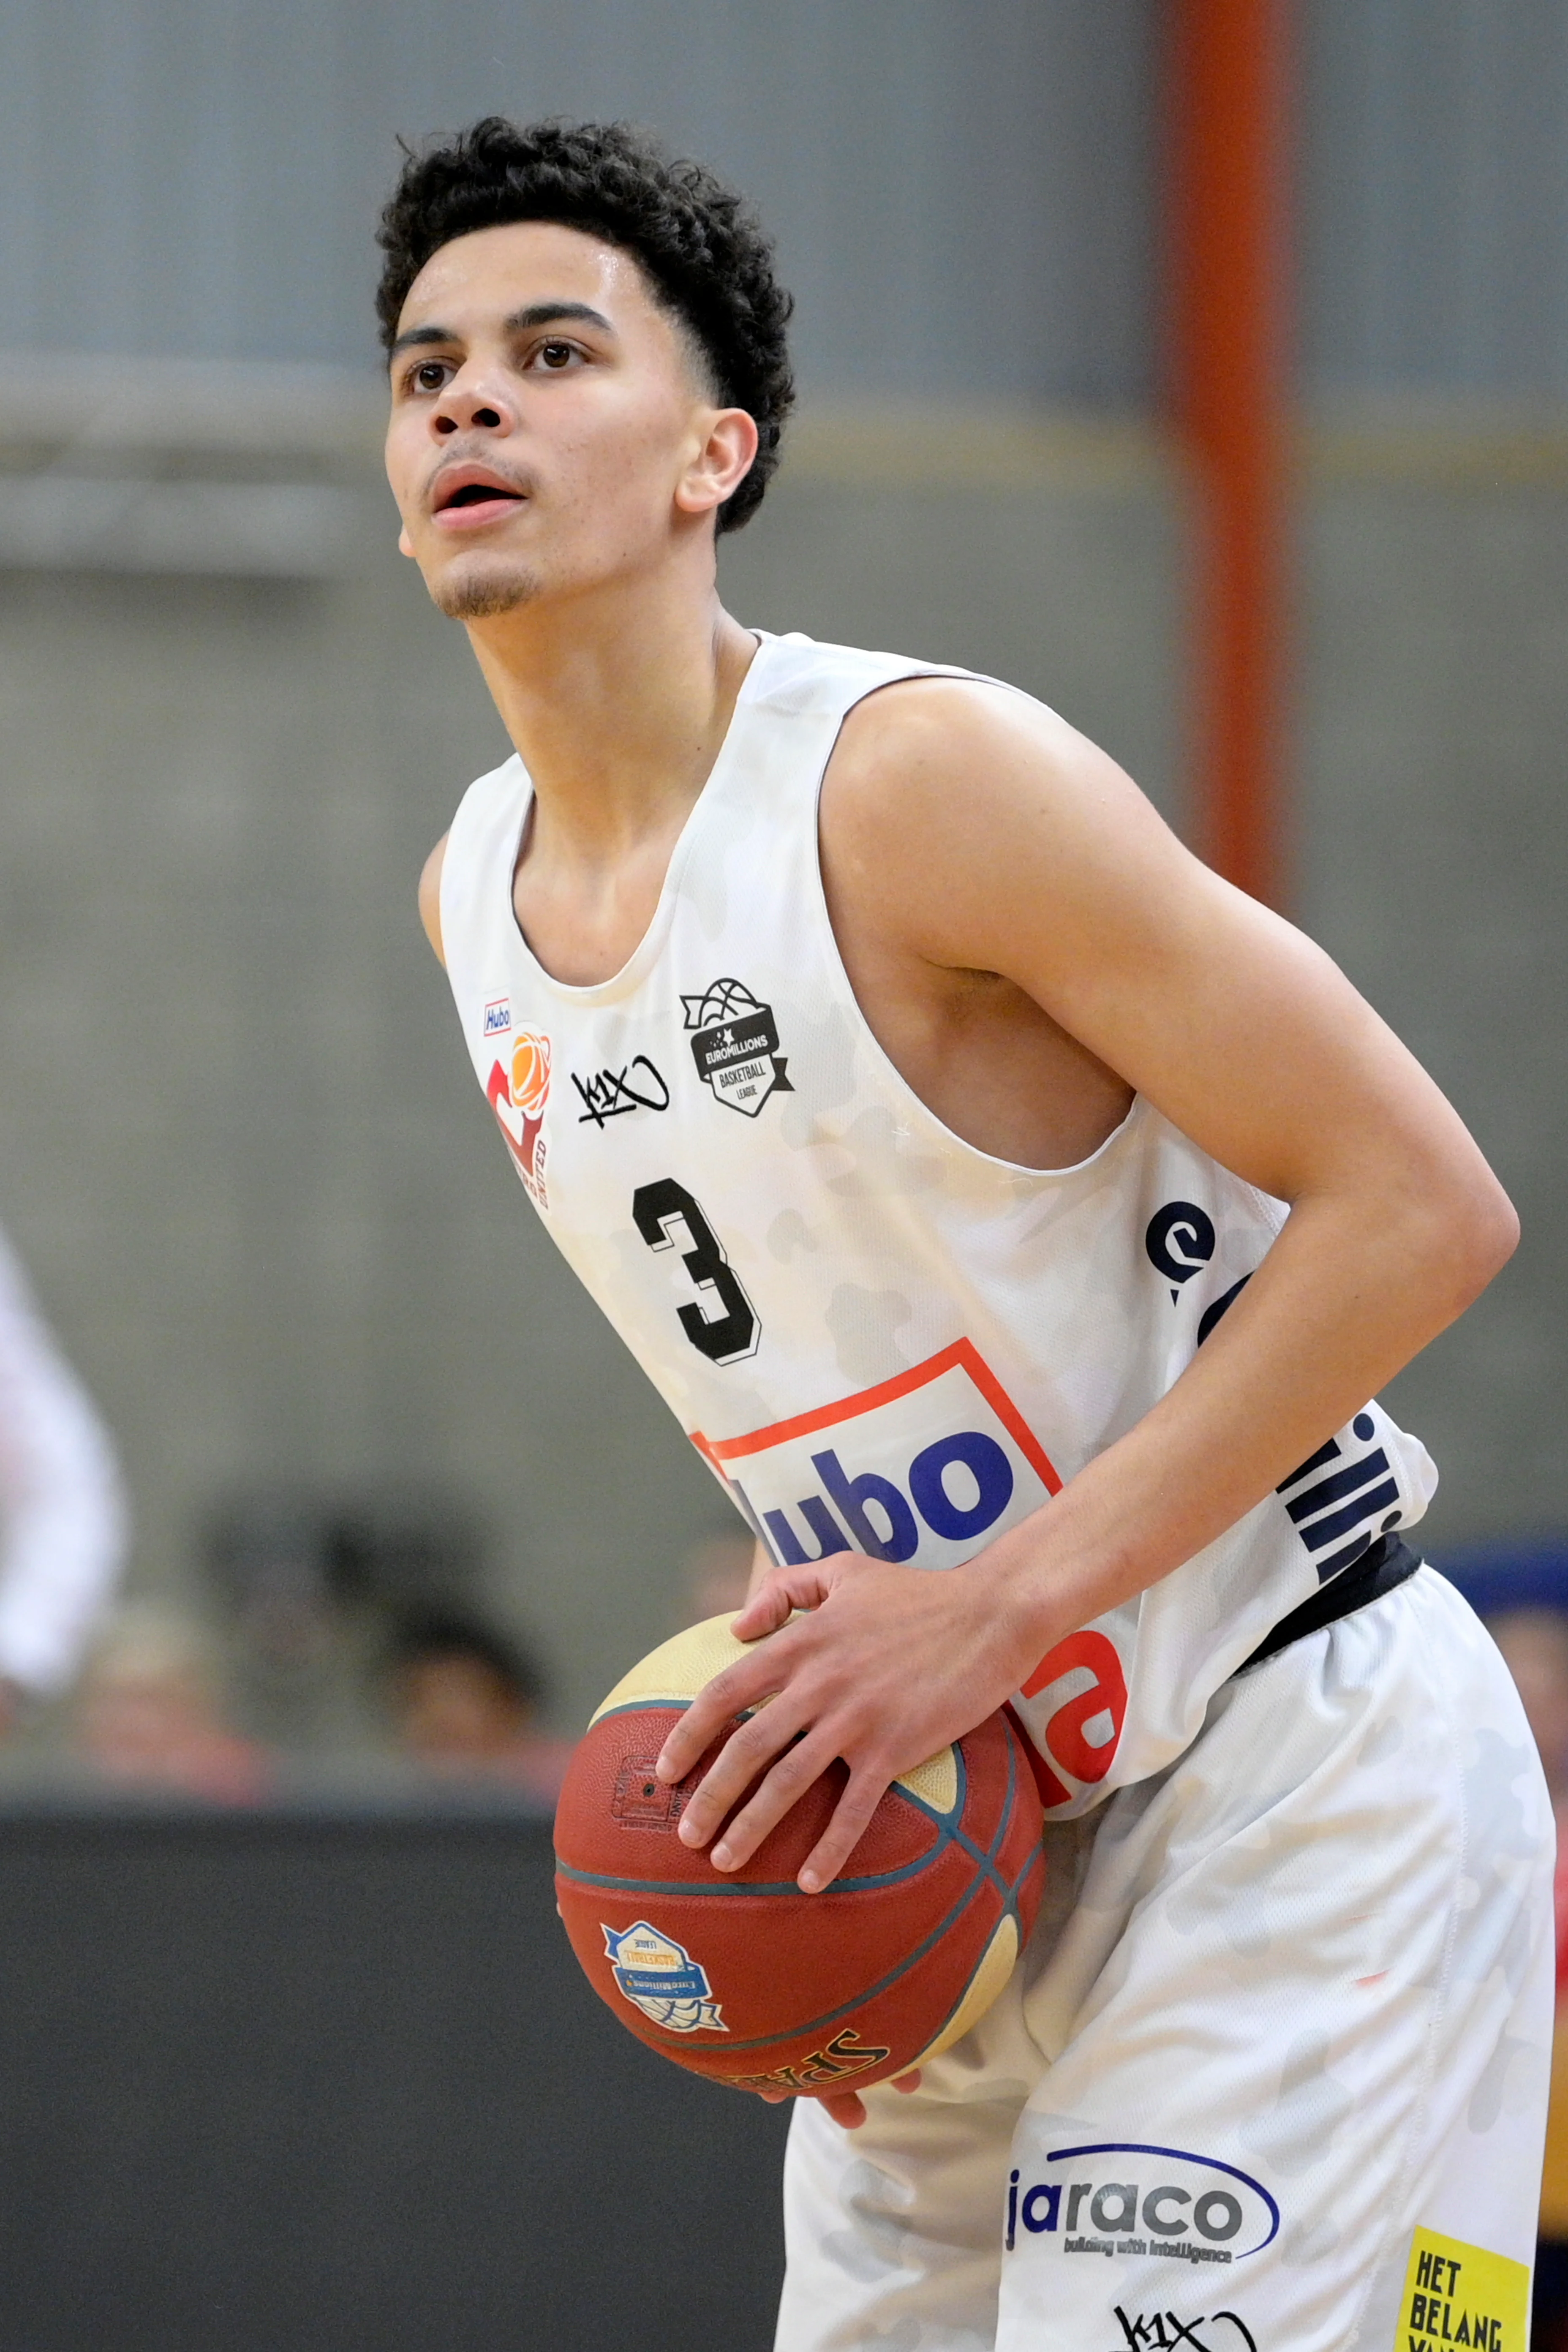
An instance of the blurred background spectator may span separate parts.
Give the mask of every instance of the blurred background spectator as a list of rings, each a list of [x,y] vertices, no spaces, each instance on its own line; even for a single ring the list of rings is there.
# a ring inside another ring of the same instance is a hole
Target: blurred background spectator
[[[446,1780],[488,1780],[516,1789],[542,1804],[553,1805],[574,1744],[544,1732],[538,1718],[543,1685],[538,1666],[519,1643],[454,1611],[432,1610],[408,1615],[395,1630],[388,1669],[391,1711],[398,1748],[421,1766]]]
[[[128,1531],[121,1478],[112,1443],[95,1408],[54,1341],[12,1248],[0,1234],[0,1738],[13,1728],[20,1703],[56,1696],[69,1682],[97,1618],[109,1601],[122,1570]]]
[[[234,1731],[226,1718],[223,1675],[216,1643],[191,1621],[153,1605],[141,1603],[120,1611],[93,1643],[74,1703],[78,1751],[92,1770],[118,1790],[196,1798],[223,1804],[255,1804],[269,1792],[273,1778],[265,1749]]]

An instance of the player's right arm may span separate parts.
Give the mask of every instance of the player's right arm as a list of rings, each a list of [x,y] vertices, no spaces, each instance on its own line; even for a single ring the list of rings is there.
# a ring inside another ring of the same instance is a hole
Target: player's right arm
[[[882,1001],[939,1030],[930,973],[999,974],[1210,1158],[1290,1210],[1281,1230],[1218,1326],[1152,1409],[1083,1465],[1049,1504],[942,1575],[847,1553],[771,1574],[735,1627],[753,1653],[713,1678],[668,1735],[658,1773],[678,1781],[735,1716],[746,1715],[682,1814],[681,1841],[714,1848],[718,1869],[741,1868],[802,1790],[837,1757],[851,1768],[837,1814],[800,1874],[807,1893],[831,1882],[890,1780],[1002,1703],[1063,1636],[1131,1600],[1232,1528],[1468,1305],[1510,1255],[1519,1228],[1503,1190],[1437,1087],[1320,948],[1191,856],[1111,761],[1038,706],[954,680],[906,681],[868,705],[858,752],[822,802],[824,869],[850,970],[873,940],[889,950]]]
[[[437,961],[445,967],[440,919],[440,884],[448,835],[443,835],[427,858],[422,871],[418,890],[418,904],[421,921]]]

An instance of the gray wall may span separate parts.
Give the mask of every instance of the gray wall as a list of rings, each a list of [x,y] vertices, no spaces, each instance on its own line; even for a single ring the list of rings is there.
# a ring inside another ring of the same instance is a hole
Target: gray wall
[[[1306,0],[1301,8],[1298,131],[1300,152],[1300,353],[1305,384],[1321,396],[1379,389],[1463,391],[1521,398],[1568,395],[1568,9],[1562,0]]]
[[[0,335],[12,347],[371,363],[372,221],[396,163],[395,136],[447,130],[485,111],[634,116],[713,163],[751,192],[777,235],[784,275],[798,292],[802,378],[812,390],[1038,398],[1115,406],[1147,398],[1156,380],[1159,10],[1152,0],[450,0],[440,11],[385,0],[10,0],[0,19]],[[1297,0],[1299,72],[1292,130],[1299,157],[1301,381],[1317,394],[1412,384],[1525,396],[1568,394],[1568,10],[1562,0]]]
[[[449,130],[483,113],[630,115],[744,184],[778,236],[782,273],[800,297],[799,359],[807,385],[1127,402],[1147,388],[1152,0],[451,0],[440,9],[381,0],[12,0],[0,16],[0,336],[11,346],[368,363],[374,359],[372,225],[396,167],[395,136]]]

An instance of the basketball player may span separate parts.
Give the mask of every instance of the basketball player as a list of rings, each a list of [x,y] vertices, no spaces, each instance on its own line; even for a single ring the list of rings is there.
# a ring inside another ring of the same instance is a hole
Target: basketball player
[[[753,1708],[685,1811],[681,1834],[733,1870],[832,1758],[848,1764],[847,1792],[799,1881],[808,1894],[834,1880],[888,1782],[1010,1701],[1030,1734],[1047,1810],[1048,1912],[991,2014],[909,2088],[796,2101],[787,2168],[784,2352],[876,2346],[905,2352],[1110,2352],[1124,2345],[1312,2352],[1458,2338],[1522,2352],[1550,2024],[1549,1811],[1509,1675],[1466,1606],[1404,1544],[1436,1482],[1426,1454],[1369,1399],[1473,1299],[1514,1246],[1513,1213],[1452,1108],[1322,953],[1189,856],[1113,761],[1025,695],[942,666],[747,631],[717,601],[714,539],[755,512],[791,398],[782,294],[762,235],[731,193],[621,129],[486,122],[408,163],[384,218],[380,312],[392,369],[387,465],[410,554],[441,612],[464,623],[517,755],[472,786],[426,872],[421,902],[479,1077],[534,1207],[760,1538],[764,1566],[736,1631],[759,1644],[682,1718],[659,1769],[679,1778],[737,1713]]]

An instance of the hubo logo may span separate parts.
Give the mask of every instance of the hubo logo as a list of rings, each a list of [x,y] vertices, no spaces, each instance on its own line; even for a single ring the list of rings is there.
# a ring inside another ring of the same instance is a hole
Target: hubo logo
[[[795,1566],[847,1549],[887,1560],[940,1569],[964,1561],[987,1539],[1022,1519],[1059,1491],[1061,1482],[1043,1448],[971,1342],[965,1339],[896,1378],[836,1403],[732,1440],[693,1440],[726,1480],[778,1563]]]
[[[964,1339],[900,1376],[847,1399],[734,1439],[712,1441],[695,1432],[693,1443],[722,1477],[777,1563],[795,1566],[844,1550],[931,1569],[956,1565],[1051,1499],[1062,1482],[1037,1437],[971,1341]],[[1034,1747],[1036,1777],[1046,1806],[1059,1807],[1106,1778],[1128,1710],[1127,1675],[1114,1641],[1102,1630],[1086,1627],[1054,1647],[1026,1682],[1016,1706]]]
[[[1258,2252],[1277,2236],[1281,2219],[1275,2199],[1252,2177],[1217,2159],[1149,2144],[1103,2143],[1050,2150],[1045,2157],[1047,2177],[1025,2182],[1019,2171],[1010,2177],[1005,2247],[1013,2252],[1020,2235],[1050,2238],[1066,2254],[1157,2256],[1185,2263],[1227,2265]]]

